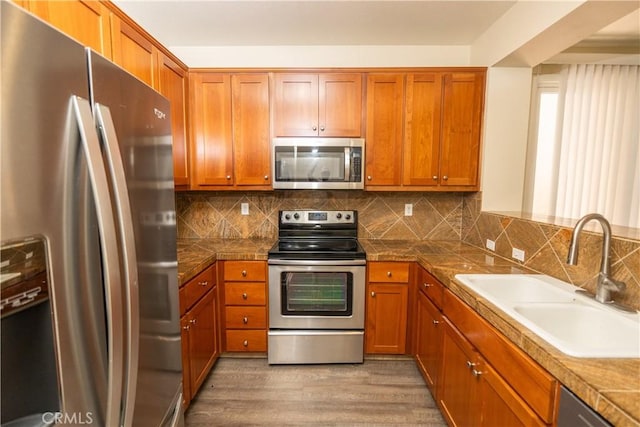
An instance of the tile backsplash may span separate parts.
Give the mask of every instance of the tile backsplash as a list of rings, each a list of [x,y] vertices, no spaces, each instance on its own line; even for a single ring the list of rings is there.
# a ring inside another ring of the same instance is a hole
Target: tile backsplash
[[[299,209],[333,209],[357,210],[359,215],[359,237],[367,239],[460,240],[462,228],[463,193],[423,193],[419,192],[387,193],[356,191],[296,191],[251,192],[199,192],[177,193],[176,204],[179,238],[277,238],[278,210]],[[413,216],[404,216],[405,204],[412,204]],[[241,203],[248,203],[249,215],[241,215]]]
[[[593,292],[600,267],[602,240],[602,232],[585,232],[581,233],[578,266],[571,266],[565,263],[571,235],[571,228],[512,216],[481,211],[481,193],[382,192],[297,190],[293,191],[247,192],[191,192],[177,193],[176,204],[179,238],[260,238],[275,239],[277,235],[278,211],[289,209],[346,209],[359,211],[359,237],[365,239],[421,240],[444,240],[461,241],[484,249],[487,238],[494,241],[496,255],[519,263],[532,270],[569,282]],[[640,240],[614,237],[612,241],[611,269],[613,277],[626,283],[627,289],[616,299],[640,310]],[[525,252],[525,262],[515,261],[511,256],[513,247]],[[404,216],[405,204],[412,204],[413,216]],[[249,208],[249,215],[241,215],[241,206],[245,202]]]

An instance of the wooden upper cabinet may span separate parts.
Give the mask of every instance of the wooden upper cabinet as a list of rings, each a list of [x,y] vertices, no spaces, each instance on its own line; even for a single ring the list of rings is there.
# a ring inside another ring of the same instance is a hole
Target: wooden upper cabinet
[[[177,64],[170,58],[163,54],[159,53],[158,58],[159,71],[158,90],[161,94],[168,98],[171,104],[171,119],[173,143],[174,181],[177,188],[185,188],[189,186],[189,168],[187,139],[186,116],[187,93],[188,83],[186,71]]]
[[[400,185],[402,162],[403,110],[404,88],[404,74],[369,74],[367,80],[367,126],[365,139],[366,143],[366,166],[365,170],[366,178],[365,185],[370,186],[395,186]]]
[[[336,137],[360,137],[362,130],[362,75],[357,73],[294,74],[286,73],[276,73],[274,77],[275,88],[274,99],[274,136],[313,136]]]
[[[110,18],[110,11],[102,2],[82,0],[52,0],[48,1],[36,0],[24,0],[17,3],[84,45],[89,47],[111,60],[112,56]]]
[[[440,174],[442,178],[439,185],[450,186],[478,186],[479,155],[485,81],[484,73],[453,72],[444,75],[443,88],[441,143],[441,161]]]
[[[112,15],[111,25],[112,41],[112,51],[113,61],[120,66],[152,87],[158,88],[157,82],[158,78],[156,73],[157,49],[150,40],[143,35],[135,28],[116,16]]]
[[[439,174],[440,144],[441,94],[442,83],[441,75],[437,73],[427,73],[425,74],[413,74],[407,75],[406,84],[406,94],[404,119],[405,127],[403,153],[404,157],[402,185],[432,186],[437,185]]]
[[[192,73],[190,77],[190,91],[192,122],[192,135],[193,173],[191,184],[192,189],[205,189],[209,186],[233,186],[233,161],[231,107],[231,78],[229,74],[215,73]]]
[[[271,186],[270,148],[269,81],[267,73],[262,74],[238,74],[232,76],[232,118],[235,186]]]

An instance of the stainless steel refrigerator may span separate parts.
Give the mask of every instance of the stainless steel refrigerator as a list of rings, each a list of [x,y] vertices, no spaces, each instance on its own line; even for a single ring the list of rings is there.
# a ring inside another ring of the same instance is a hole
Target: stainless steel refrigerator
[[[183,425],[182,378],[176,251],[176,229],[169,102],[136,78],[9,2],[1,0],[1,118],[0,185],[1,361],[1,425],[49,425],[148,426]]]

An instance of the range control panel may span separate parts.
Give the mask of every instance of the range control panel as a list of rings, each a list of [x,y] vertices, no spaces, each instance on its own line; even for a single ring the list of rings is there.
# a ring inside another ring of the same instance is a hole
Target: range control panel
[[[320,211],[314,210],[292,210],[290,211],[281,211],[280,216],[280,224],[355,224],[358,212],[350,210],[324,210]]]

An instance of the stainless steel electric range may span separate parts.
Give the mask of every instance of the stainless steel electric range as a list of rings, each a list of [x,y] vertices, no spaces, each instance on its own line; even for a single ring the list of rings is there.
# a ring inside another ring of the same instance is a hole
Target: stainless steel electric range
[[[357,239],[357,211],[313,210],[279,211],[279,239],[268,253],[269,274],[269,308],[268,363],[273,364],[359,363],[363,361],[364,347],[366,254]]]

